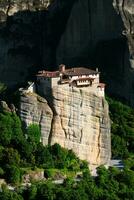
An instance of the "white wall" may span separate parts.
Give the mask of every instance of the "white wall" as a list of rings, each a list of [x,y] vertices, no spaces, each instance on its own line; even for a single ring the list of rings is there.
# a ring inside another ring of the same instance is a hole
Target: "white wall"
[[[30,92],[32,93],[36,92],[36,90],[35,83],[34,82],[30,84],[27,89],[29,93]]]
[[[73,81],[79,78],[89,78],[87,77],[92,78],[94,78],[94,83],[99,83],[99,74],[93,74],[95,75],[91,75],[85,76],[87,75],[77,76],[73,76],[71,79],[71,81]]]

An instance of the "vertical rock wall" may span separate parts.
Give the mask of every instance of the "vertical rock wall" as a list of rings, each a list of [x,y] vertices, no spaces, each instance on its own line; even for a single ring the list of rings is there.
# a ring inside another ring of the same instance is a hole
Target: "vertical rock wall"
[[[42,139],[43,143],[47,144],[50,142],[48,141],[51,129],[51,125],[53,116],[53,114],[47,103],[47,101],[43,98],[34,93],[29,92],[25,91],[22,91],[20,95],[20,116],[22,120],[22,121],[26,127],[31,124],[34,123],[38,124],[40,126],[41,130],[42,136],[41,141]]]
[[[31,79],[32,75],[38,70],[38,66],[41,65],[42,47],[41,43],[42,39],[42,21],[41,17],[51,2],[51,0],[9,0],[11,1],[5,0],[1,0],[0,3],[0,82],[4,82],[10,87],[19,86],[25,82],[26,80]]]
[[[134,4],[133,0],[113,0],[113,5],[118,15],[122,20],[124,25],[124,29],[122,31],[122,35],[127,39],[128,49],[124,55],[123,62],[124,67],[122,68],[120,78],[121,76],[121,84],[119,88],[117,93],[121,96],[128,100],[129,103],[133,106],[134,106],[134,100],[133,102],[134,96]],[[122,91],[122,87],[124,88]],[[118,83],[117,85],[119,85]]]
[[[98,165],[107,163],[110,159],[111,153],[111,146],[110,141],[111,143],[110,126],[110,120],[108,112],[109,112],[107,103],[105,99],[97,96],[92,92],[90,92],[88,87],[80,89],[74,87],[74,88],[70,87],[68,85],[64,86],[54,87],[53,88],[50,95],[53,100],[49,103],[54,114],[51,132],[51,136],[50,143],[52,144],[57,143],[61,144],[64,148],[72,149],[81,159],[86,160],[92,165]]]
[[[120,38],[122,29],[122,23],[120,19],[117,15],[112,5],[112,0],[83,0],[74,1],[72,8],[65,27],[64,32],[61,36],[59,42],[56,54],[58,64],[64,63],[67,65],[77,65],[79,64],[86,65],[90,64],[94,66],[96,57],[94,61],[95,51],[99,48],[97,47],[101,42],[102,46],[104,41],[109,41]],[[107,53],[102,48],[103,54]],[[63,12],[67,8],[62,8]]]
[[[63,86],[60,85],[59,87],[53,87],[51,91],[47,94],[49,95],[44,97],[48,100],[49,108],[45,102],[41,101],[41,102],[36,99],[38,98],[32,95],[21,96],[21,104],[20,113],[22,121],[26,124],[35,122],[39,124],[41,128],[42,139],[43,145],[58,143],[65,148],[72,149],[80,158],[89,161],[90,167],[97,166],[101,164],[108,164],[111,157],[111,145],[110,122],[108,105],[105,98],[99,97],[92,92],[89,92],[89,87],[80,89],[67,86],[69,85]],[[50,107],[53,112],[53,116],[51,112],[50,113]]]

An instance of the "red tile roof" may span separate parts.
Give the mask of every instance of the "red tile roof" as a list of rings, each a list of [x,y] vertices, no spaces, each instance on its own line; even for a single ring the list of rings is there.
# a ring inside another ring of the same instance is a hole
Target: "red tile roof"
[[[72,76],[76,76],[79,75],[77,76],[82,75],[95,75],[99,73],[98,71],[97,73],[97,71],[82,67],[80,67],[76,68],[66,69],[63,73],[63,74]]]
[[[58,77],[60,74],[61,73],[64,75],[70,76],[74,76],[87,75],[95,75],[99,73],[98,71],[97,73],[97,71],[82,67],[78,67],[76,68],[66,69],[63,71],[56,71],[52,72],[43,70],[44,71],[39,71],[37,75],[35,76],[40,77]]]
[[[39,71],[37,75],[35,76],[40,77],[51,77],[49,78],[55,77],[59,77],[59,71],[49,72],[51,71],[46,71],[42,70],[44,71]]]

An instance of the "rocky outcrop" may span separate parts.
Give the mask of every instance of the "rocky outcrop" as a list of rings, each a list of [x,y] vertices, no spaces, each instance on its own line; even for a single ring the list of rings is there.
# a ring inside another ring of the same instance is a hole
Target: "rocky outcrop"
[[[35,181],[40,181],[45,180],[44,175],[44,170],[40,170],[39,172],[39,170],[35,170],[35,171],[30,170],[23,173],[25,174],[22,176],[23,185],[24,184],[32,183],[30,182],[34,180]]]
[[[45,144],[48,144],[48,141],[51,129],[51,124],[53,116],[52,112],[48,105],[46,100],[43,98],[34,93],[26,92],[27,91],[22,91],[20,97],[20,116],[25,126],[27,126],[30,124],[34,123],[39,124],[40,128],[41,128],[41,132],[45,134],[42,134],[42,139]]]
[[[47,102],[39,102],[36,97],[29,95],[21,97],[21,118],[26,124],[36,122],[41,126],[42,140],[45,146],[49,141],[49,144],[59,143],[62,146],[66,148],[71,149],[82,159],[86,160],[90,163],[90,167],[108,163],[110,159],[111,155],[111,147],[110,140],[111,142],[110,127],[110,120],[108,112],[108,105],[105,98],[100,97],[96,96],[93,92],[89,93],[89,88],[81,88],[83,89],[68,87],[70,86],[61,86],[55,87],[48,93],[48,96],[45,96],[51,109],[53,112],[53,118],[51,112],[46,103]],[[47,108],[48,112],[43,109]],[[49,129],[51,125],[51,130]]]
[[[4,101],[0,101],[0,111],[3,112],[10,112],[15,113],[17,110],[14,105],[15,104],[10,104],[10,106],[8,106],[8,104]]]
[[[4,101],[0,101],[0,110],[1,112],[6,111],[7,112],[11,112],[11,111],[6,102]]]

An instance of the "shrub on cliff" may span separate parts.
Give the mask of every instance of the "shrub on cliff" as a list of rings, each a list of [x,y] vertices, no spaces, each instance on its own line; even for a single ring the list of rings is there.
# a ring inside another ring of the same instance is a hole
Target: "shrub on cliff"
[[[33,143],[37,143],[35,144],[39,143],[41,138],[41,134],[39,125],[35,124],[30,124],[27,129],[27,140]]]

